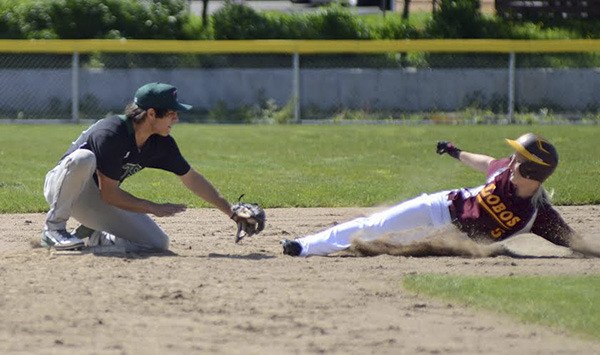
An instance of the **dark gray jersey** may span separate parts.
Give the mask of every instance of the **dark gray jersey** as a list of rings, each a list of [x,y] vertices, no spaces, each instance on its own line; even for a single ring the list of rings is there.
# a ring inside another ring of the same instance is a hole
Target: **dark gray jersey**
[[[170,135],[165,137],[155,134],[149,137],[141,149],[136,146],[133,123],[122,116],[113,116],[98,121],[81,134],[77,140],[72,143],[65,156],[78,149],[86,149],[91,151],[96,155],[97,169],[109,178],[122,182],[126,178],[147,167],[160,169],[172,172],[178,175],[184,175],[190,170],[190,166],[181,154],[175,141]]]

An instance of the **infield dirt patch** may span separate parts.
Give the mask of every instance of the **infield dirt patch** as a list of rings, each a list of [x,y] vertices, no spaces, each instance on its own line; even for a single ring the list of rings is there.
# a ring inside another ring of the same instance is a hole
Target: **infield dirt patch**
[[[571,253],[532,235],[519,236],[510,241],[509,247],[530,258],[399,257],[395,256],[294,258],[282,255],[279,240],[303,235],[358,216],[373,213],[374,208],[351,208],[337,209],[316,208],[312,209],[267,209],[268,222],[264,233],[236,244],[232,243],[235,227],[227,217],[212,209],[190,210],[175,217],[157,219],[172,239],[171,253],[162,255],[109,254],[95,255],[89,252],[55,252],[31,247],[30,240],[38,237],[44,218],[44,214],[0,215],[0,353],[113,353],[117,354],[214,353],[484,353],[488,354],[523,353],[600,353],[600,343],[541,326],[522,324],[507,317],[467,308],[459,304],[439,301],[405,291],[402,287],[402,277],[409,274],[430,273],[473,275],[519,275],[600,274],[600,259],[560,258]],[[600,206],[557,207],[573,227],[587,234],[600,235]]]

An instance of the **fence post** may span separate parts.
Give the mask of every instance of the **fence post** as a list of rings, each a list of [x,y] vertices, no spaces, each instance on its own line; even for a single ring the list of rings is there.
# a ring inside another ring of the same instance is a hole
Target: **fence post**
[[[509,56],[509,66],[508,71],[509,69],[508,82],[508,122],[513,124],[514,120],[514,116],[515,96],[515,53],[511,52]]]
[[[293,53],[293,75],[292,86],[293,84],[292,93],[292,97],[294,108],[294,123],[301,123],[300,108],[300,76],[299,57],[299,53]]]
[[[71,119],[72,123],[79,123],[79,53],[74,51],[72,58],[72,66],[71,71],[72,75],[71,82]]]

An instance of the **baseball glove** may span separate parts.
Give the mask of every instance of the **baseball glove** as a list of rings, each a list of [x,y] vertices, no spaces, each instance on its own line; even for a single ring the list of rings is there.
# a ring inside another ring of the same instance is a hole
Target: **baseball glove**
[[[260,233],[264,229],[266,218],[265,211],[257,203],[246,203],[240,201],[232,207],[232,212],[231,219],[235,221],[238,227],[235,239],[235,244],[245,237]]]

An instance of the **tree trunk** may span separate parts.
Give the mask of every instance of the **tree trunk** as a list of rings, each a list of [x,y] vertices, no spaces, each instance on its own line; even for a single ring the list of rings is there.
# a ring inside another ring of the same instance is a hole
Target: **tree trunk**
[[[208,12],[209,0],[202,0],[203,4],[201,19],[202,17],[202,26],[205,28],[209,27],[208,26],[208,15],[207,17]]]
[[[402,16],[403,19],[407,20],[409,17],[409,9],[411,0],[404,0]]]

